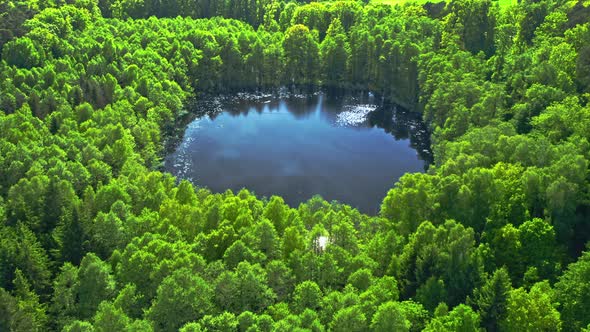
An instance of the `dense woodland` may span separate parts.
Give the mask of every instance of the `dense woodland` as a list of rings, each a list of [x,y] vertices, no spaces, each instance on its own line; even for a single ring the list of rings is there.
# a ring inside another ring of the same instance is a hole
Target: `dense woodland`
[[[279,0],[0,0],[0,331],[483,331],[586,331],[590,329],[590,209],[588,168],[590,157],[590,5],[587,1],[525,0],[507,8],[489,0],[464,0],[438,4],[390,6],[351,1],[298,3]],[[432,133],[434,162],[425,174],[407,174],[387,193],[378,216],[364,215],[348,206],[316,197],[298,207],[288,207],[280,197],[261,198],[246,190],[217,194],[159,171],[165,144],[192,100],[203,94],[271,90],[281,87],[303,90],[323,88],[371,91],[422,114]]]

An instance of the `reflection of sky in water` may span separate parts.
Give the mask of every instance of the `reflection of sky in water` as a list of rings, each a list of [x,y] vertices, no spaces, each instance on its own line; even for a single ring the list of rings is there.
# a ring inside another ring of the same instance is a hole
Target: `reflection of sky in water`
[[[293,207],[317,193],[329,200],[338,200],[358,208],[366,213],[376,213],[383,198],[398,178],[406,172],[419,172],[424,170],[424,163],[411,146],[408,136],[414,123],[385,124],[385,129],[374,126],[376,112],[371,112],[374,107],[365,104],[356,108],[339,100],[328,99],[320,95],[315,97],[291,100],[269,100],[261,102],[243,102],[225,106],[225,112],[193,121],[187,128],[182,142],[173,153],[166,158],[166,169],[181,178],[189,179],[197,185],[206,186],[217,193],[227,189],[238,190],[245,186],[260,196],[281,195]],[[392,114],[383,116],[391,120]],[[396,133],[400,133],[401,139],[395,137]]]

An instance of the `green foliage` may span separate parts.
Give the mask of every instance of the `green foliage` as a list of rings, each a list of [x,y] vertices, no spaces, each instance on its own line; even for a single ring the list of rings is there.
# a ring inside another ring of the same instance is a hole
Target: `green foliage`
[[[562,323],[560,319],[560,315],[556,308],[553,291],[547,282],[541,282],[532,286],[529,292],[521,288],[516,289],[511,291],[507,303],[507,314],[506,318],[503,322],[503,329],[509,331],[537,331],[541,330],[554,331],[560,331],[562,327]]]
[[[459,305],[449,312],[433,318],[423,331],[463,331],[467,332],[469,331],[473,332],[480,331],[479,324],[479,315],[473,311],[470,307],[463,304]]]
[[[590,238],[588,199],[590,62],[588,8],[583,2],[535,1],[453,1],[443,4],[388,6],[357,1],[288,2],[271,0],[176,1],[126,0],[25,1],[0,1],[0,322],[1,331],[176,331],[271,331],[275,330],[348,331],[480,331],[582,330],[590,325],[588,253],[581,253]],[[369,91],[422,114],[432,136],[433,163],[426,173],[404,175],[385,196],[378,216],[365,216],[350,207],[315,197],[295,209],[276,196],[261,200],[246,190],[216,194],[158,171],[163,153],[193,100],[202,94],[241,91],[274,91],[284,86],[294,89],[342,88]],[[318,248],[318,236],[329,238],[326,248]]]
[[[44,306],[39,301],[39,296],[31,290],[28,282],[21,271],[17,269],[14,282],[15,288],[13,296],[0,287],[0,318],[0,329],[8,331],[38,331],[42,330],[46,327],[47,321],[46,312]]]
[[[238,321],[234,314],[227,312],[221,314],[216,316],[209,315],[205,316],[201,319],[200,323],[206,331],[213,331],[228,332],[235,331],[238,325]]]
[[[330,86],[341,87],[345,86],[348,64],[348,60],[350,56],[350,47],[344,30],[339,19],[334,19],[327,30],[327,34],[320,46],[320,52],[323,66],[322,71],[325,76],[323,80],[326,85]]]
[[[560,304],[564,330],[580,329],[589,324],[590,314],[588,310],[590,310],[590,299],[588,296],[588,287],[590,287],[589,276],[590,278],[590,252],[585,252],[577,262],[570,264],[565,272],[559,279],[555,286],[556,297]]]
[[[321,304],[322,292],[319,286],[315,282],[311,281],[304,281],[304,282],[296,286],[293,293],[294,311],[300,313],[307,309],[316,310],[320,308]]]
[[[78,320],[71,323],[64,327],[63,331],[70,332],[85,332],[83,331],[91,332],[95,331],[95,330],[92,324],[88,322]]]
[[[233,313],[240,313],[244,311],[250,311],[258,313],[271,304],[276,296],[272,290],[267,286],[266,275],[265,271],[258,265],[253,265],[247,262],[240,262],[233,272],[227,271],[223,272],[215,281],[215,299],[220,308],[227,310]]]
[[[291,27],[285,32],[285,37],[283,42],[283,46],[285,59],[285,68],[286,82],[298,85],[306,85],[310,86],[316,83],[318,70],[316,69],[319,64],[319,48],[317,40],[307,26],[299,24]]]
[[[79,301],[79,317],[83,318],[87,318],[91,317],[98,307],[101,302],[110,298],[114,295],[115,283],[109,266],[94,254],[90,253],[82,259],[78,273],[79,282],[77,286],[77,294]]]
[[[163,280],[158,288],[156,297],[145,316],[154,323],[154,331],[175,331],[188,322],[202,318],[213,309],[212,298],[213,296],[211,288],[202,278],[192,275],[191,271],[187,269],[179,269]]]
[[[334,317],[330,323],[330,329],[334,331],[351,331],[358,332],[367,330],[368,324],[365,316],[361,311],[359,306],[354,306],[350,307],[344,308],[335,313]]]
[[[6,60],[8,64],[21,68],[31,69],[33,67],[41,65],[44,58],[44,54],[40,52],[29,38],[24,37],[7,43],[3,49],[2,57]]]
[[[129,318],[121,311],[123,310],[117,308],[112,304],[108,302],[102,302],[99,306],[93,319],[94,323],[93,325],[96,331],[106,332],[107,331],[120,331],[125,330],[130,323]]]
[[[403,309],[400,306],[398,302],[387,302],[378,307],[377,311],[373,317],[372,322],[370,327],[375,331],[381,332],[390,331],[408,331],[411,325],[410,321],[406,319]]]
[[[492,276],[488,279],[482,287],[474,290],[473,298],[472,302],[478,313],[481,318],[482,326],[488,331],[498,331],[500,328],[499,323],[505,319],[509,294],[512,289],[510,278],[505,268],[502,268],[495,271]]]

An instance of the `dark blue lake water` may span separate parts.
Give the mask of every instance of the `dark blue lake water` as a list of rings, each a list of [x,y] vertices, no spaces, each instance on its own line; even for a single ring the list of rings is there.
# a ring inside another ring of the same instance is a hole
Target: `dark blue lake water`
[[[380,205],[387,192],[405,172],[423,172],[430,156],[428,149],[428,136],[419,116],[402,111],[393,106],[379,107],[369,98],[329,98],[323,95],[295,98],[277,98],[269,97],[254,101],[235,100],[221,104],[221,112],[197,118],[188,125],[181,143],[165,158],[165,169],[180,178],[187,179],[200,186],[206,186],[216,193],[230,189],[237,191],[244,187],[261,196],[281,195],[293,208],[317,194],[330,201],[335,200],[348,204],[368,214],[377,214]]]

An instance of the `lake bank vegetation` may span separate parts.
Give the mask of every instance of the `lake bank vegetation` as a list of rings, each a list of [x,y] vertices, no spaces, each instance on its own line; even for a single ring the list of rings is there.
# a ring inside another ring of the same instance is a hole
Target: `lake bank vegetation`
[[[581,331],[590,325],[590,254],[586,245],[590,239],[588,165],[590,158],[590,9],[585,1],[527,0],[503,9],[493,0],[454,1],[441,5],[388,6],[352,1],[298,3],[270,0],[164,0],[87,0],[45,1],[1,0],[0,5],[0,237],[0,331],[263,331],[286,330],[381,331]],[[159,171],[166,132],[172,132],[189,99],[202,94],[271,89],[283,86],[305,89],[316,86],[372,91],[422,114],[431,131],[434,162],[426,174],[407,174],[391,188],[377,216],[363,215],[351,207],[316,197],[298,207],[288,207],[280,197],[261,199],[246,190],[217,194]]]

